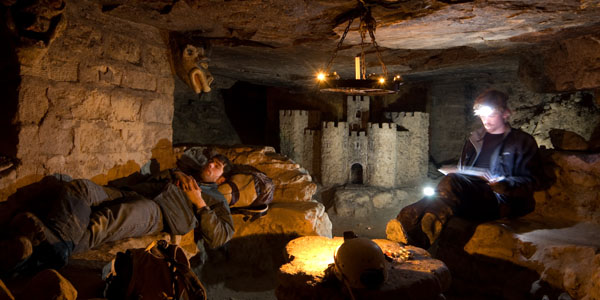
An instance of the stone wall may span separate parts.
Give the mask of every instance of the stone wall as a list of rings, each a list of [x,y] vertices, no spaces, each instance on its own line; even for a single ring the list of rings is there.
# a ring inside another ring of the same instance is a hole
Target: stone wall
[[[74,177],[91,178],[99,183],[126,175],[137,170],[152,157],[156,157],[171,148],[174,86],[168,49],[161,33],[153,27],[128,22],[103,15],[98,5],[85,1],[72,1],[67,3],[56,31],[46,46],[42,43],[18,49],[21,78],[15,122],[18,136],[16,156],[22,164],[0,180],[2,201],[20,187],[37,181],[45,175],[55,173],[67,173]],[[169,162],[164,161],[161,165],[167,166]]]
[[[349,154],[348,161],[348,165],[351,173],[350,176],[359,176],[363,179],[361,183],[365,183],[366,174],[368,174],[369,164],[368,165],[369,142],[368,144],[369,138],[365,131],[351,131],[348,142],[348,150]],[[353,171],[352,168],[356,164],[360,164],[360,170],[357,165]],[[357,172],[361,171],[360,174]]]
[[[347,121],[351,130],[357,130],[364,127],[364,123],[369,120],[370,100],[369,96],[357,96],[347,96]]]
[[[472,115],[472,103],[478,94],[489,88],[497,89],[509,94],[509,106],[513,113],[510,119],[511,125],[533,135],[539,145],[550,149],[553,148],[549,135],[550,129],[562,129],[574,132],[589,140],[593,133],[600,124],[600,107],[594,101],[594,91],[582,91],[558,93],[541,93],[532,91],[519,80],[516,71],[505,71],[490,75],[486,77],[466,79],[460,82],[451,82],[443,80],[431,85],[430,138],[430,152],[435,163],[439,163],[458,159],[463,144],[469,132],[475,128],[481,126],[479,119]]]
[[[242,144],[239,137],[226,114],[222,92],[224,83],[233,82],[223,77],[215,77],[215,81],[212,85],[212,91],[208,93],[196,94],[192,89],[175,75],[174,113],[173,122],[173,144],[187,144],[191,143],[200,144],[210,144],[227,145]]]
[[[396,183],[396,157],[397,149],[396,136],[397,138],[396,124],[392,123],[385,123],[377,124],[369,123],[369,127],[368,131],[369,137],[369,170],[367,178],[367,183],[374,186],[385,187],[394,187]]]

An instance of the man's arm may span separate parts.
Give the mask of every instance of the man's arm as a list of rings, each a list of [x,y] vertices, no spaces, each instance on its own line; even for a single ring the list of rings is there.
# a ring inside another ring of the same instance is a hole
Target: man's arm
[[[175,172],[174,174],[177,179],[177,185],[181,188],[192,203],[194,207],[196,218],[200,221],[200,226],[195,229],[196,233],[200,233],[203,239],[206,241],[210,248],[215,248],[224,244],[232,238],[234,232],[233,223],[229,209],[224,197],[220,194],[216,188],[206,187],[204,192],[192,177],[181,172]]]
[[[542,169],[539,158],[538,146],[534,138],[528,135],[522,140],[520,140],[516,147],[513,148],[514,156],[510,162],[511,174],[507,174],[505,179],[490,185],[497,193],[512,197],[528,196],[532,194],[539,183],[538,174]]]

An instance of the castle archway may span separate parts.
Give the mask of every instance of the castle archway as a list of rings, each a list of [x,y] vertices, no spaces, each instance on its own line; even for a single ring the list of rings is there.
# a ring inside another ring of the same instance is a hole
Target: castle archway
[[[361,164],[357,163],[356,163],[351,166],[350,183],[355,184],[363,184],[363,168]]]

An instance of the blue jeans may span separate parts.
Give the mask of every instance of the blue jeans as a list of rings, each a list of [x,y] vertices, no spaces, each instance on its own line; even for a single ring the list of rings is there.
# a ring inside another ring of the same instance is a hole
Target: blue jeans
[[[103,187],[85,179],[78,179],[64,184],[61,191],[43,220],[44,224],[58,236],[64,243],[67,258],[71,253],[84,251],[106,242],[114,241],[131,237],[136,237],[158,233],[163,230],[162,213],[160,207],[153,200],[145,198],[133,192],[124,192],[114,188]]]

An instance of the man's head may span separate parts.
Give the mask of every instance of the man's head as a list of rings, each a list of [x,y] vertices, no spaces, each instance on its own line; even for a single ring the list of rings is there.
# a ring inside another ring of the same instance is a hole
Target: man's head
[[[476,98],[473,108],[475,115],[479,116],[487,132],[493,134],[500,134],[505,132],[508,127],[507,123],[510,116],[511,112],[507,105],[508,97],[506,94],[496,90],[486,90]]]
[[[220,154],[216,154],[209,159],[202,169],[200,173],[200,178],[202,182],[209,183],[214,183],[218,181],[223,175],[228,173],[231,169],[231,163],[228,158]]]

